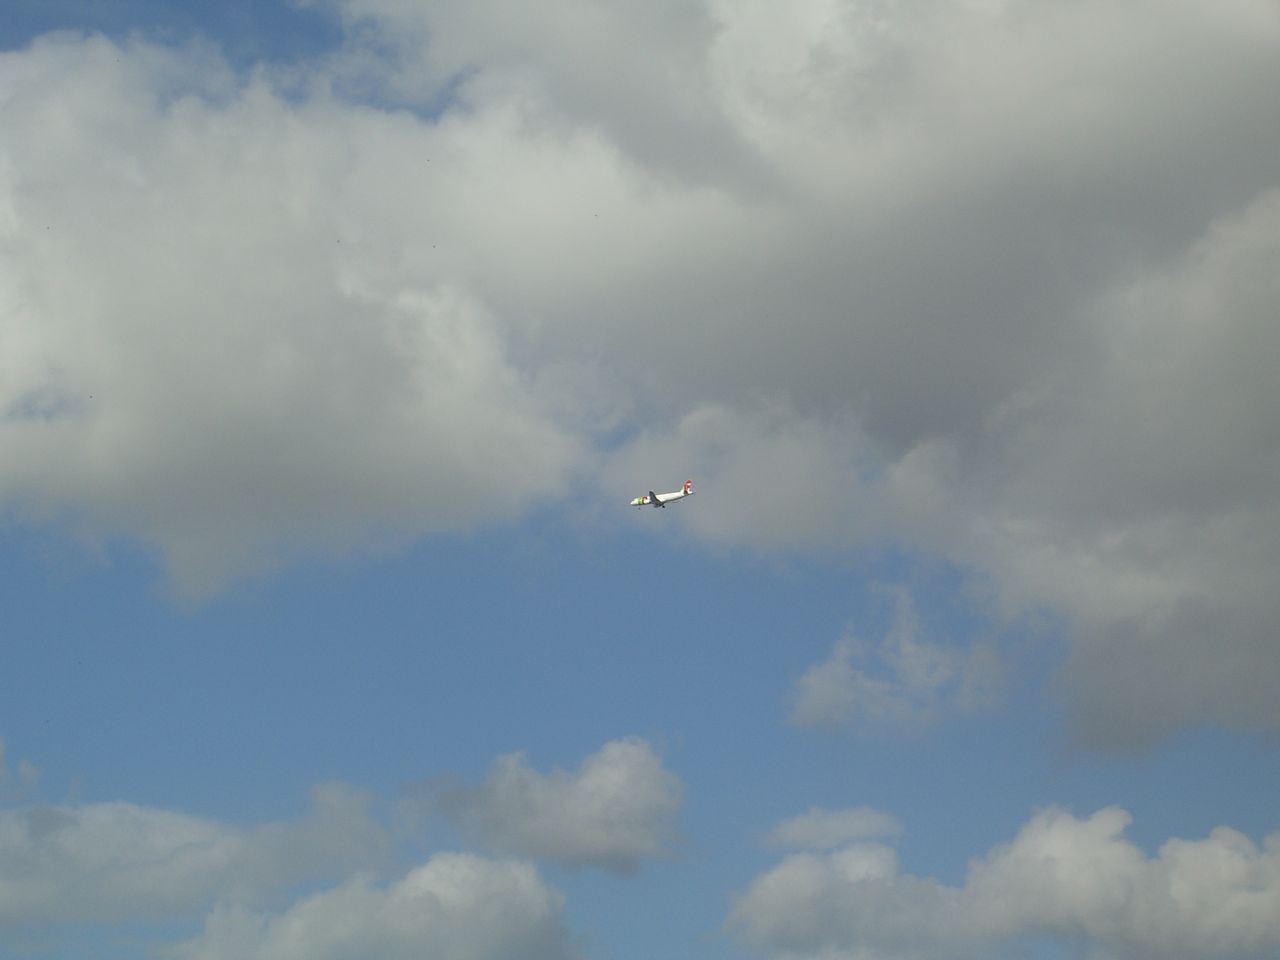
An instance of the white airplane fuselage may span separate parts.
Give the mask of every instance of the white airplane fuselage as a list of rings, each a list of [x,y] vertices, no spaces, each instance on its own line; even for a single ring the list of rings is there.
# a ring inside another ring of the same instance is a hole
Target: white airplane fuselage
[[[664,507],[669,503],[680,500],[692,495],[692,480],[687,480],[681,490],[669,493],[657,494],[651,491],[647,494],[631,499],[630,506],[643,506]]]

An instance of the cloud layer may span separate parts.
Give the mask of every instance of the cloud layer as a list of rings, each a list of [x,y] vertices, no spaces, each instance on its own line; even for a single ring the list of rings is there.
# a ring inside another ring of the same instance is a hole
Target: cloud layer
[[[886,4],[872,0],[624,6],[553,3],[516,25],[493,3],[324,0],[348,31],[341,50],[287,72],[236,73],[212,50],[61,36],[0,57],[0,406],[0,506],[7,515],[62,523],[91,538],[125,536],[158,550],[179,587],[195,594],[309,555],[366,550],[509,519],[587,476],[611,502],[625,502],[640,473],[699,477],[699,509],[680,518],[692,537],[765,550],[902,548],[944,558],[991,588],[1005,617],[1046,608],[1064,616],[1074,644],[1064,683],[1081,741],[1108,747],[1141,744],[1193,723],[1275,730],[1280,514],[1275,323],[1280,196],[1280,133],[1268,110],[1280,81],[1280,18],[1268,0]]]

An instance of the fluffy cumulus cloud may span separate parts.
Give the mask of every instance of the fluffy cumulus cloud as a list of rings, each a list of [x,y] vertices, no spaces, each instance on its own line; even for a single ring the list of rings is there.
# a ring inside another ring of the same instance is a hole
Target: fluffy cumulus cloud
[[[830,853],[792,855],[758,878],[735,902],[729,925],[746,943],[776,958],[909,958],[920,960],[993,954],[1033,940],[1049,940],[1116,958],[1258,958],[1274,955],[1280,942],[1280,834],[1268,837],[1261,846],[1233,829],[1221,827],[1202,840],[1171,839],[1150,857],[1125,836],[1129,815],[1113,807],[1082,820],[1058,809],[1038,813],[1013,840],[972,863],[964,884],[957,887],[903,873],[893,850],[881,844],[858,843]]]
[[[897,3],[868,0],[623,4],[544,4],[535,18],[493,3],[314,0],[346,29],[340,49],[288,72],[233,72],[215,52],[80,37],[43,40],[0,57],[0,494],[5,514],[153,545],[180,586],[195,592],[314,553],[371,549],[517,516],[576,472],[622,503],[654,471],[699,479],[697,508],[678,519],[690,536],[765,550],[899,546],[944,558],[990,585],[1005,617],[1044,607],[1063,615],[1074,644],[1063,682],[1081,737],[1097,745],[1140,743],[1193,723],[1280,728],[1274,582],[1280,569],[1276,381],[1264,359],[1276,353],[1280,132],[1268,111],[1280,82],[1280,17],[1270,0]],[[835,651],[835,671],[866,677],[859,651]],[[733,503],[761,503],[749,522]]]
[[[217,61],[142,45],[118,47],[100,39],[52,39],[0,59],[6,138],[0,164],[0,333],[5,343],[0,403],[5,508],[40,517],[61,517],[93,536],[130,535],[160,548],[180,586],[195,592],[309,552],[375,546],[434,529],[457,529],[513,512],[552,489],[574,458],[574,442],[531,402],[526,376],[509,361],[499,319],[443,260],[466,255],[471,243],[433,234],[448,214],[430,194],[452,191],[447,177],[428,190],[413,180],[436,146],[434,129],[317,100],[302,106],[285,101],[266,84],[230,80]]]
[[[10,929],[54,923],[126,922],[198,915],[216,901],[249,903],[297,884],[376,864],[388,853],[386,833],[366,814],[367,799],[348,788],[335,785],[316,789],[310,814],[298,820],[244,828],[181,813],[120,802],[78,805],[32,806],[0,811],[0,925]]]
[[[561,921],[562,897],[543,882],[529,864],[511,861],[492,861],[465,854],[439,854],[398,881],[382,886],[361,878],[300,901],[280,914],[259,914],[240,908],[220,907],[208,919],[201,935],[167,952],[175,960],[347,960],[354,957],[376,957],[399,960],[429,956],[443,960],[566,960],[580,956]]]
[[[554,770],[544,775],[530,768],[522,754],[500,756],[484,782],[477,787],[454,786],[437,791],[431,804],[470,834],[498,851],[574,866],[592,866],[615,871],[633,871],[645,860],[669,856],[676,836],[675,819],[682,802],[683,786],[678,776],[666,769],[648,742],[633,738],[609,742],[584,760],[576,771]]]

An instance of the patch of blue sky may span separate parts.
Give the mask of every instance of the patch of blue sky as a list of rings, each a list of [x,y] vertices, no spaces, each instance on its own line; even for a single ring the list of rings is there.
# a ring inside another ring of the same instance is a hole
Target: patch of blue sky
[[[0,21],[0,50],[24,47],[38,36],[57,31],[102,34],[118,42],[136,36],[166,45],[180,45],[199,39],[215,44],[233,66],[241,70],[261,64],[294,63],[334,50],[342,41],[341,23],[319,6],[305,6],[283,0],[222,0],[216,4],[193,0],[10,0]]]
[[[462,89],[474,71],[464,70],[444,79],[438,88],[407,94],[387,79],[402,51],[380,48],[356,26],[354,38],[329,5],[288,0],[226,0],[217,4],[175,0],[15,0],[0,19],[0,51],[22,49],[39,38],[61,34],[100,35],[121,46],[136,40],[174,49],[195,49],[211,54],[241,82],[264,75],[277,95],[292,103],[303,102],[318,89],[329,91],[342,100],[381,110],[403,111],[431,123],[462,102]],[[327,69],[317,89],[315,69],[353,42],[361,48],[360,69]],[[215,100],[227,92],[203,88],[170,91],[174,98],[193,92]]]
[[[906,873],[960,886],[970,860],[1007,841],[1037,808],[1057,804],[1083,816],[1115,803],[1133,813],[1132,839],[1148,850],[1170,836],[1200,837],[1219,822],[1260,834],[1274,826],[1268,806],[1278,787],[1262,746],[1205,733],[1180,738],[1135,764],[1072,756],[1062,751],[1055,712],[1040,701],[1044,685],[1025,677],[989,712],[945,717],[924,732],[868,736],[801,729],[786,722],[788,690],[845,629],[876,637],[893,626],[882,585],[911,579],[903,560],[861,572],[798,559],[785,570],[751,557],[621,528],[585,543],[578,532],[547,520],[465,536],[432,538],[394,555],[358,564],[296,568],[265,582],[243,584],[194,610],[165,601],[157,567],[142,553],[116,547],[109,563],[70,559],[50,543],[44,568],[30,563],[33,535],[10,533],[3,547],[9,654],[23,669],[0,677],[11,766],[24,757],[42,768],[41,797],[48,802],[121,800],[249,825],[302,815],[311,786],[336,779],[369,791],[382,818],[414,787],[443,775],[478,784],[499,754],[523,751],[535,770],[572,769],[609,739],[635,735],[648,739],[686,786],[676,858],[623,879],[551,868],[547,877],[567,893],[570,924],[598,942],[592,956],[633,955],[634,944],[614,953],[620,937],[639,937],[667,955],[735,956],[717,929],[729,897],[784,854],[760,841],[779,821],[811,809],[867,805],[897,816],[904,832],[891,840]],[[941,577],[912,584],[924,631],[959,603]],[[421,826],[405,857],[466,846],[467,840],[435,821]]]

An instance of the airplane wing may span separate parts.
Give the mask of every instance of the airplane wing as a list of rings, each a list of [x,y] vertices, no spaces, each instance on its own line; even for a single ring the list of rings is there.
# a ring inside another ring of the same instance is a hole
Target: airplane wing
[[[656,507],[665,507],[665,504],[654,491],[650,490],[648,494],[649,502]]]

